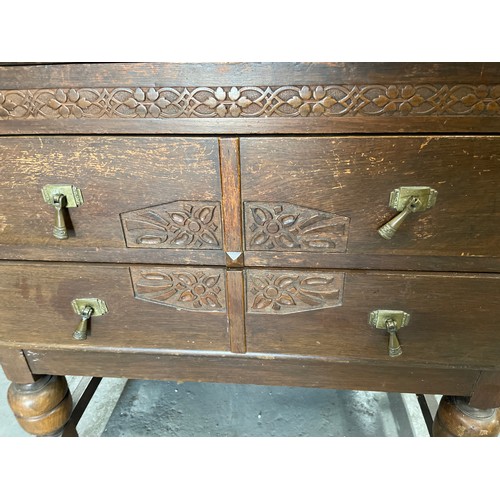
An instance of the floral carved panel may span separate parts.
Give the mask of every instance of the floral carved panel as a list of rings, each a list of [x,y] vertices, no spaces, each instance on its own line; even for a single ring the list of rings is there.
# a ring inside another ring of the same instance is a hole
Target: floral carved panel
[[[318,309],[337,307],[342,305],[344,278],[344,273],[320,272],[305,271],[277,270],[270,271],[249,269],[246,273],[246,308],[248,313],[288,314]]]
[[[500,116],[500,85],[474,85],[459,83],[451,85],[430,82],[416,85],[386,84],[348,84],[256,86],[212,86],[180,87],[160,86],[96,88],[92,87],[0,90],[0,119],[125,119],[220,118],[269,117],[333,117],[363,115],[465,116]]]
[[[152,248],[208,249],[220,249],[222,240],[220,203],[216,202],[192,201],[177,201],[121,214],[121,220],[126,241],[127,247]]]
[[[226,312],[225,285],[225,277],[224,270],[216,268],[185,268],[157,267],[137,268],[133,267],[130,271],[135,298],[146,301],[183,310],[198,311],[217,311]]]
[[[245,244],[247,250],[298,251],[323,252],[346,252],[350,219],[343,216],[287,203],[245,202]]]

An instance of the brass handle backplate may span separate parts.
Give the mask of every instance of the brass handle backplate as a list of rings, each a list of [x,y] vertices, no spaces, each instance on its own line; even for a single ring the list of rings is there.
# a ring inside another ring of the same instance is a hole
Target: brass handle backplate
[[[390,357],[396,357],[402,354],[402,349],[398,338],[397,333],[401,328],[408,325],[410,318],[410,314],[399,310],[375,310],[370,313],[369,320],[370,325],[378,329],[383,329],[389,334],[388,353]]]
[[[393,190],[390,194],[389,207],[396,209],[399,213],[388,222],[381,227],[378,232],[384,239],[391,239],[408,216],[409,214],[426,210],[434,206],[437,196],[437,191],[429,187],[419,186],[406,186]]]
[[[55,218],[53,230],[54,237],[58,239],[68,239],[68,233],[65,220],[64,213],[67,208],[74,208],[83,204],[83,197],[80,189],[70,185],[45,185],[42,189],[42,194],[44,201],[55,208]]]
[[[100,316],[105,314],[109,311],[106,304],[103,300],[96,298],[88,298],[84,299],[74,299],[71,304],[75,313],[80,316],[80,320],[73,334],[73,338],[77,340],[86,340],[89,332],[90,324],[90,320],[92,316]]]

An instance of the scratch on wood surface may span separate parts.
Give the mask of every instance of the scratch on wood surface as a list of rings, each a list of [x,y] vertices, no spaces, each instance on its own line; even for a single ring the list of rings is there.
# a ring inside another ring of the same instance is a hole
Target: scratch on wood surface
[[[419,153],[428,146],[430,142],[434,139],[433,137],[429,137],[420,145],[418,153]]]
[[[341,173],[339,170],[339,165],[341,162],[341,160],[338,154],[334,151],[333,153],[334,159],[333,168],[334,166],[333,173],[334,178],[338,184],[338,188],[343,189],[343,185],[340,178],[341,177]]]
[[[8,226],[6,222],[7,221],[6,216],[0,214],[0,232],[3,232],[7,227]]]

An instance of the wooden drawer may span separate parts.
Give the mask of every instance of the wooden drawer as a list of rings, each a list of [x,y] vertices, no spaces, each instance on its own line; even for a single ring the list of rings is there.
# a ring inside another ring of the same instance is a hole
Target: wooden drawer
[[[246,330],[248,351],[255,353],[273,353],[398,363],[420,363],[430,365],[500,367],[500,331],[498,326],[500,306],[500,276],[488,274],[481,275],[430,273],[411,273],[352,271],[340,272],[287,269],[261,270],[248,269],[246,273]],[[385,330],[375,328],[369,325],[370,312],[377,310],[399,310],[410,314],[409,323],[397,333],[402,349],[402,355],[393,358],[388,355],[388,335]]]
[[[198,351],[226,351],[229,347],[224,282],[224,270],[220,268],[195,268],[158,266],[154,268],[145,266],[57,264],[44,264],[0,264],[2,283],[0,290],[1,311],[0,316],[0,342],[5,345],[29,347],[48,346],[55,349],[64,347],[90,350],[102,348],[110,349],[153,348]],[[91,319],[91,331],[86,340],[75,340],[72,335],[79,322],[79,317],[73,310],[71,302],[79,298],[97,298],[104,301],[109,311],[105,314]]]
[[[444,136],[412,137],[365,137],[241,138],[241,181],[245,220],[245,262],[249,265],[267,266],[332,267],[447,270],[475,270],[498,271],[500,251],[500,138]],[[378,235],[378,229],[399,212],[389,206],[391,191],[406,186],[427,186],[437,191],[435,206],[424,211],[410,214],[392,239],[387,240]]]
[[[492,368],[500,366],[500,338],[498,328],[498,312],[500,308],[500,276],[489,274],[476,275],[453,273],[408,273],[367,271],[272,269],[247,269],[242,272],[244,297],[237,298],[238,287],[228,288],[228,271],[221,267],[79,264],[7,264],[1,265],[2,285],[0,296],[2,304],[0,344],[25,348],[141,349],[146,348],[188,351],[230,351],[229,321],[243,322],[247,353],[272,354],[385,362]],[[399,310],[410,314],[409,324],[397,332],[404,353],[395,359],[388,356],[388,333],[369,325],[370,312],[378,310]],[[106,302],[108,313],[91,319],[91,334],[82,342],[71,337],[79,320],[70,303],[77,298],[98,298]],[[240,319],[229,315],[230,304],[243,303]]]
[[[216,138],[84,137],[4,137],[0,139],[0,259],[61,260],[214,264],[222,264],[221,189],[219,166],[218,143]],[[81,190],[83,204],[77,208],[67,208],[72,229],[67,240],[58,240],[52,234],[56,209],[44,201],[41,190],[46,185],[72,185]]]

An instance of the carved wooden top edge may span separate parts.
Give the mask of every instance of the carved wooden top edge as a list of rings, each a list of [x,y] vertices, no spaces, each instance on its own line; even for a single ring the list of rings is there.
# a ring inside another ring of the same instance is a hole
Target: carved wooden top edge
[[[278,85],[285,83],[292,85],[323,85],[336,83],[349,84],[423,84],[431,82],[446,84],[500,84],[500,64],[495,62],[327,62],[239,61],[235,62],[173,62],[63,63],[18,64],[7,66],[0,65],[0,87],[7,89],[90,87],[114,87],[116,83],[126,87],[166,85],[173,86],[189,86]]]
[[[161,120],[195,118],[322,118],[350,116],[436,116],[440,117],[483,116],[500,117],[500,85],[446,84],[430,83],[426,84],[357,84],[253,86],[208,86],[186,87],[179,86],[105,87],[52,88],[16,90],[0,90],[0,120],[109,119],[132,119],[151,118]]]

